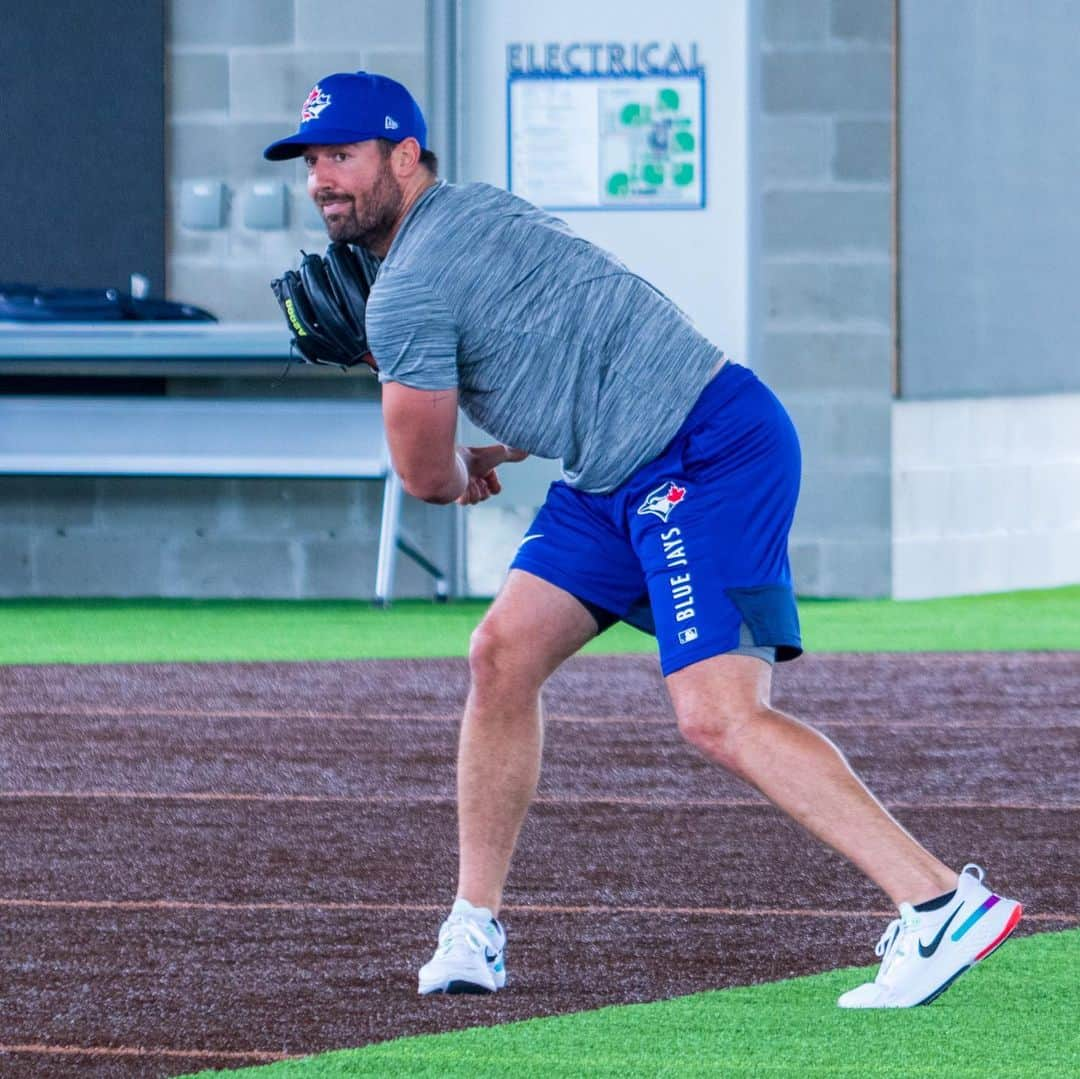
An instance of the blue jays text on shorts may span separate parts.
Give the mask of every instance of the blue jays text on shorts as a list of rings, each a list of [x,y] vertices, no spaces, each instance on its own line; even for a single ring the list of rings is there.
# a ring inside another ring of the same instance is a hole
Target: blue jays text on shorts
[[[771,391],[748,369],[728,362],[710,382],[665,450],[608,495],[579,492],[560,480],[552,485],[512,564],[575,595],[597,616],[602,628],[620,619],[657,636],[664,675],[709,657],[752,645],[774,648],[777,660],[793,659],[803,651],[786,545],[798,496],[801,462],[798,438],[789,417]]]

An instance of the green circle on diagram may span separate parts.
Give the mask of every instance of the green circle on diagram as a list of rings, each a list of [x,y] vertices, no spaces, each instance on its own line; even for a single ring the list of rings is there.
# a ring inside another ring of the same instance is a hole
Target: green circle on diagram
[[[673,174],[673,181],[676,186],[686,186],[692,183],[694,178],[694,165],[690,163],[681,163],[675,167]]]

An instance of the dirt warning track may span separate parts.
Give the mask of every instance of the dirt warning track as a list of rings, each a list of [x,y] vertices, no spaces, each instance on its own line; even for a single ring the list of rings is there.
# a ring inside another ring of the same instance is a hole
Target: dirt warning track
[[[0,1071],[6,1076],[166,1076],[207,1067],[233,1067],[393,1037],[770,980],[873,959],[872,947],[889,915],[884,897],[750,790],[698,757],[677,735],[655,661],[646,656],[573,660],[549,686],[545,771],[506,897],[511,989],[493,998],[418,999],[414,982],[452,892],[455,861],[453,771],[456,723],[468,680],[464,661],[0,668]],[[1080,830],[1080,655],[1017,654],[808,657],[777,671],[776,702],[828,732],[896,815],[947,862],[982,862],[996,887],[1025,900],[1024,933],[1078,924],[1076,836]]]

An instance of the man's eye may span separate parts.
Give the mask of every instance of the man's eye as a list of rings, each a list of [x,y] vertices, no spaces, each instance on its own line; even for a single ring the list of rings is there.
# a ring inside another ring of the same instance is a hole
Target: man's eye
[[[333,155],[334,160],[337,162],[342,162],[348,159],[348,154],[344,152],[338,152]]]

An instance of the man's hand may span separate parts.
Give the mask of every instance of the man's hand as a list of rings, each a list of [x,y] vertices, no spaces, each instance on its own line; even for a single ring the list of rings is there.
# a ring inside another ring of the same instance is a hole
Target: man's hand
[[[528,455],[526,451],[511,448],[501,444],[479,447],[457,447],[457,452],[465,467],[468,477],[468,482],[465,492],[456,500],[459,505],[474,505],[500,493],[502,488],[495,469],[500,465],[524,460]]]

